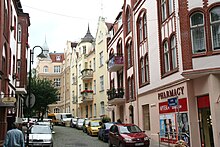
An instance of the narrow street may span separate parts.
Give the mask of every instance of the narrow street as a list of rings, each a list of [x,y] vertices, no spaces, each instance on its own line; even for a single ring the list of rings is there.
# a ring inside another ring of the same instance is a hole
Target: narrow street
[[[81,130],[76,130],[78,129],[68,127],[54,126],[54,129],[56,133],[54,135],[54,147],[108,147],[108,143],[103,142],[99,140],[98,139],[95,135],[94,137],[89,136]]]
[[[74,128],[58,126],[54,126],[54,129],[56,133],[54,135],[54,147],[108,147],[108,143],[103,142],[99,140],[98,139],[96,136],[90,137],[92,136],[89,136],[81,130],[78,130]],[[151,141],[151,143],[150,147],[159,147],[159,144]],[[162,145],[161,145],[160,147],[166,147]]]

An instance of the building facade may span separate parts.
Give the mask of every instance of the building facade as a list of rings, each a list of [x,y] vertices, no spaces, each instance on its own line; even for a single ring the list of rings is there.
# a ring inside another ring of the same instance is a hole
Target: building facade
[[[23,12],[22,6],[20,0],[17,1],[13,0],[4,0],[0,2],[0,64],[0,98],[1,96],[0,103],[0,147],[4,141],[5,135],[7,130],[11,129],[11,125],[14,121],[21,122],[21,118],[23,117],[23,105],[26,92],[27,78],[27,62],[28,52],[27,54],[28,48],[28,28],[30,24],[29,14]]]
[[[134,123],[138,125],[154,140],[159,140],[163,143],[175,143],[180,138],[184,140],[191,146],[219,146],[219,133],[220,109],[219,105],[220,97],[219,87],[220,83],[219,74],[220,61],[219,54],[219,33],[220,5],[218,1],[214,0],[159,0],[155,1],[137,0],[124,0],[122,15],[123,25],[122,34],[122,51],[124,55],[123,69],[121,66],[122,62],[116,62],[115,58],[113,64],[108,63],[110,81],[109,86],[119,88],[120,82],[115,82],[114,75],[119,74],[115,77],[119,78],[120,69],[123,72],[125,95],[121,97],[115,91],[114,99],[110,99],[109,103],[113,105],[112,111],[113,117],[120,117],[121,111],[125,116],[120,118],[125,122]],[[117,30],[108,45],[109,61],[113,61],[110,57],[113,52],[117,52],[119,47],[113,44],[113,42],[117,43],[117,39],[120,39],[120,29]]]
[[[54,87],[58,89],[58,92],[57,99],[56,103],[52,104],[48,106],[48,113],[54,113],[65,112],[65,106],[66,106],[64,97],[63,96],[63,91],[65,90],[62,90],[63,86],[63,78],[64,76],[62,75],[63,71],[63,65],[64,57],[64,53],[59,53],[53,52],[55,53],[49,53],[49,48],[46,42],[46,40],[42,47],[43,49],[43,54],[47,56],[47,58],[40,58],[38,61],[36,68],[36,74],[38,78],[43,79],[51,80],[54,84]]]

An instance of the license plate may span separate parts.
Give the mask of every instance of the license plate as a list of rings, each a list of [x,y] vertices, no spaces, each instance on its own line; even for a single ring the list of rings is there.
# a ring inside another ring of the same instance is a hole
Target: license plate
[[[36,143],[32,145],[36,146],[41,146],[43,144]]]
[[[135,146],[143,146],[145,144],[143,143],[135,143]]]

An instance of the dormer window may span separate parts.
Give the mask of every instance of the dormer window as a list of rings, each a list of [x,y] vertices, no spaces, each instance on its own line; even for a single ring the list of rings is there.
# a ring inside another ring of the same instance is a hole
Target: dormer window
[[[59,55],[57,56],[56,57],[56,61],[60,61],[61,60],[61,56]]]

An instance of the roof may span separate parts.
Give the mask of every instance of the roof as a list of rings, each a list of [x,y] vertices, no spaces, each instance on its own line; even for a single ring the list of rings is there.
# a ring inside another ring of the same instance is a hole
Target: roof
[[[89,26],[88,24],[88,29],[86,35],[85,35],[83,39],[82,37],[81,43],[84,42],[90,42],[90,43],[94,42],[94,38],[91,34],[90,31]]]
[[[50,53],[49,55],[53,63],[54,62],[63,62],[64,58],[64,53]],[[60,59],[60,60],[59,61],[59,59]]]

